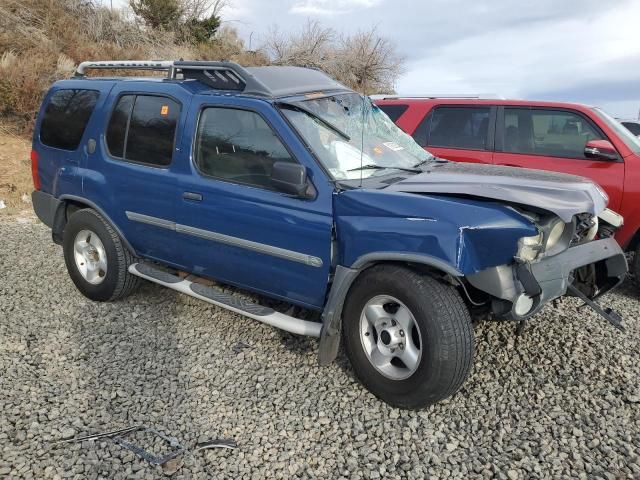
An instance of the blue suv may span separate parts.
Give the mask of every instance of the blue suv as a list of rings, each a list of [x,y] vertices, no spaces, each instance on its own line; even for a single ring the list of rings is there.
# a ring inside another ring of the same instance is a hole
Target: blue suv
[[[32,158],[34,183],[33,204],[38,217],[52,230],[53,241],[62,245],[68,273],[81,293],[97,302],[119,299],[132,292],[142,278],[296,334],[320,337],[319,360],[324,366],[337,356],[341,339],[357,376],[370,391],[391,405],[418,409],[454,394],[469,374],[474,353],[472,319],[489,316],[522,324],[552,300],[567,294],[579,297],[617,327],[621,318],[593,300],[620,283],[628,269],[625,257],[612,235],[622,218],[606,208],[607,196],[599,187],[585,178],[531,170],[451,163],[435,158],[419,146],[370,101],[316,70],[294,67],[243,67],[229,62],[117,62],[85,62],[79,66],[75,78],[56,82],[46,95],[35,125]],[[86,77],[88,69],[152,70],[152,77]],[[255,302],[201,280],[213,280],[254,294]]]

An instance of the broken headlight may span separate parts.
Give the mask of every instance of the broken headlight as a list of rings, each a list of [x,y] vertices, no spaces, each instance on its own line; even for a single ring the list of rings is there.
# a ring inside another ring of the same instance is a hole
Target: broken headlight
[[[550,250],[554,248],[559,243],[563,236],[565,229],[565,223],[558,219],[553,225],[549,231],[546,242],[545,246],[545,250]]]
[[[544,237],[542,233],[538,233],[538,235],[527,237],[522,237],[518,242],[518,250],[516,256],[516,258],[522,261],[530,262],[535,260],[543,250],[543,241]]]

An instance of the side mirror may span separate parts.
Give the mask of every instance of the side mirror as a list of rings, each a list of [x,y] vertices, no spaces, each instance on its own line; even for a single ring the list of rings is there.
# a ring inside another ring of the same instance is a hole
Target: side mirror
[[[300,197],[305,197],[308,187],[307,172],[306,167],[297,163],[277,161],[273,165],[271,175],[271,181],[273,186],[278,190],[282,192]]]
[[[606,160],[617,160],[619,156],[614,146],[607,140],[591,140],[587,142],[584,151],[586,157],[591,159]]]

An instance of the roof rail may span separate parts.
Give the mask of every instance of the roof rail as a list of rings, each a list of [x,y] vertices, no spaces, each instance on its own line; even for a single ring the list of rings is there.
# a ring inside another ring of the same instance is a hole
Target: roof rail
[[[504,96],[488,93],[490,94],[429,94],[407,95],[386,95],[382,94],[378,95],[371,95],[370,97],[375,100],[394,99],[488,99],[501,100],[506,98]]]
[[[95,69],[100,70],[110,69],[115,70],[131,70],[166,71],[168,79],[192,79],[197,80],[215,89],[239,91],[248,94],[263,96],[271,96],[272,92],[250,72],[235,62],[211,61],[181,61],[159,60],[138,61],[118,60],[116,61],[92,61],[82,62],[76,70],[75,77],[84,77],[87,71]]]

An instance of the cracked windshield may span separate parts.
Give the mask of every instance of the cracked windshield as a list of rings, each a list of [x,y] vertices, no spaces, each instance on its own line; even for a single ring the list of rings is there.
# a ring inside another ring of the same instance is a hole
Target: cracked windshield
[[[419,173],[418,167],[434,158],[433,156],[419,146],[412,138],[401,130],[377,107],[368,98],[355,93],[351,93],[280,104],[285,114],[299,132],[335,180],[357,180],[374,176],[387,174],[393,170],[401,170]]]

